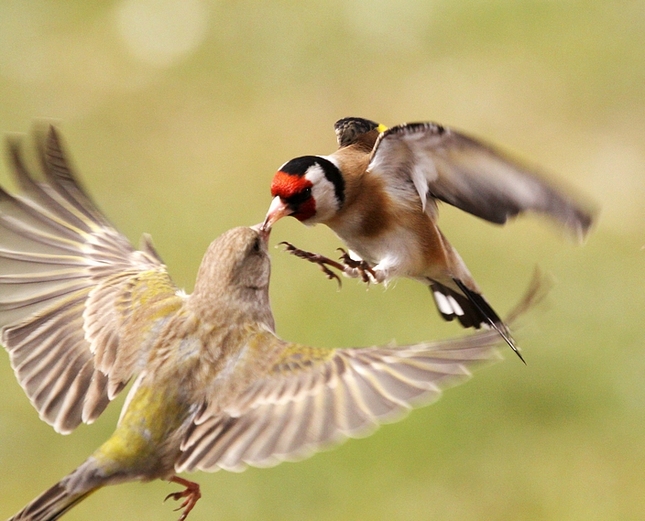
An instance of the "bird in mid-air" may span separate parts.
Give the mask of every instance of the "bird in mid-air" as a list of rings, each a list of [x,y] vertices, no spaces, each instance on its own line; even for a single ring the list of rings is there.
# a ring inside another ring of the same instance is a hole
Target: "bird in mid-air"
[[[365,281],[385,282],[397,276],[410,277],[430,287],[440,314],[448,321],[457,318],[463,327],[490,326],[497,330],[518,355],[522,358],[503,322],[484,297],[461,257],[437,226],[437,202],[443,201],[490,222],[502,224],[515,215],[528,211],[545,214],[553,218],[579,238],[584,237],[592,222],[592,211],[541,177],[487,145],[458,132],[434,123],[414,123],[388,128],[370,120],[349,117],[340,120],[334,125],[339,149],[330,155],[308,155],[291,159],[276,172],[271,185],[272,201],[265,220],[266,226],[271,226],[280,218],[290,215],[307,225],[322,223],[331,228],[350,250],[341,257],[342,263],[285,244],[292,253],[319,264],[330,278],[337,277],[327,266],[335,267],[350,276],[362,276]]]
[[[9,140],[9,155],[18,191],[17,195],[0,188],[0,333],[17,378],[42,419],[60,433],[69,433],[81,423],[92,423],[129,382],[133,382],[114,433],[85,462],[22,509],[10,520],[53,521],[99,488],[129,481],[168,480],[185,488],[166,497],[179,501],[183,521],[200,497],[199,485],[178,475],[186,471],[242,470],[247,465],[266,466],[307,457],[316,449],[329,446],[345,438],[365,435],[379,423],[396,420],[413,406],[433,402],[444,388],[466,380],[472,367],[497,358],[498,335],[492,329],[454,340],[403,346],[325,349],[290,343],[276,336],[269,298],[270,261],[267,251],[269,229],[261,226],[233,228],[210,244],[199,269],[193,294],[187,295],[176,287],[147,235],[143,237],[139,251],[105,219],[80,185],[63,152],[57,130],[53,128],[36,138],[42,174],[38,179],[27,169],[20,140]]]

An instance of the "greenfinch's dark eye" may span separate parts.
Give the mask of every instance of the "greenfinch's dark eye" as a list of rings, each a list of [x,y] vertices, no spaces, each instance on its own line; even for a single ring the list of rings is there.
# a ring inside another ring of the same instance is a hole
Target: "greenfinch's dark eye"
[[[260,252],[260,239],[258,238],[256,238],[252,246],[252,248],[253,252],[258,253]]]

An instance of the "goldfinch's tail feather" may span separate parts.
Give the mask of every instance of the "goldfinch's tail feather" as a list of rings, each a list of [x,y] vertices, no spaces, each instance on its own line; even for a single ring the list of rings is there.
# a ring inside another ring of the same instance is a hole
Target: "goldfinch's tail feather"
[[[524,360],[511,336],[507,326],[482,295],[470,289],[458,279],[453,279],[461,293],[434,281],[429,285],[438,309],[444,320],[451,321],[456,318],[464,328],[474,327],[478,329],[483,326],[495,329],[522,361]]]

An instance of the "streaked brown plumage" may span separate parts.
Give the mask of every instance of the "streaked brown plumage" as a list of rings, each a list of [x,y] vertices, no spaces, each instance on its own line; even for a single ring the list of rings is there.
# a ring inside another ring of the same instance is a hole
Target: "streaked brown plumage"
[[[268,229],[239,227],[225,233],[209,246],[199,270],[193,294],[187,295],[177,289],[147,236],[136,251],[96,208],[77,181],[62,150],[57,132],[52,128],[37,141],[44,181],[37,181],[26,168],[19,140],[10,141],[9,152],[20,194],[12,195],[0,188],[0,324],[3,342],[19,381],[42,419],[64,434],[81,424],[93,422],[131,379],[135,379],[114,434],[79,467],[30,503],[10,520],[55,520],[100,487],[128,481],[170,480],[186,488],[168,497],[181,501],[183,520],[200,497],[198,485],[176,475],[186,471],[242,470],[246,465],[265,466],[306,457],[345,438],[365,435],[380,423],[400,418],[410,407],[435,401],[442,389],[467,379],[473,366],[496,359],[497,333],[488,331],[457,340],[401,346],[344,349],[323,349],[286,342],[275,335],[268,293],[271,264],[267,252]]]
[[[413,278],[430,287],[440,312],[447,321],[457,318],[464,327],[493,326],[519,355],[505,325],[485,299],[462,259],[437,226],[437,202],[443,201],[491,222],[502,224],[509,218],[526,211],[547,214],[581,239],[586,234],[592,222],[592,211],[538,175],[486,145],[455,131],[433,123],[404,124],[390,129],[363,118],[345,118],[334,124],[339,148],[329,156],[303,156],[288,161],[275,174],[271,188],[273,199],[265,220],[268,227],[284,216],[291,215],[308,225],[323,223],[330,227],[351,250],[343,265],[319,255],[309,254],[288,244],[290,251],[321,264],[328,276],[335,276],[325,265],[339,268],[347,275],[383,282],[399,276]]]

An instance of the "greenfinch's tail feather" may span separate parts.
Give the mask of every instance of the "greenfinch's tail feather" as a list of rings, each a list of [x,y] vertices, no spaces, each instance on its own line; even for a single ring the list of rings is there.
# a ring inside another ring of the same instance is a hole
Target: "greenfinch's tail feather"
[[[94,492],[98,487],[79,493],[70,493],[65,486],[65,480],[62,480],[44,492],[7,521],[53,521],[58,519],[70,509]]]

